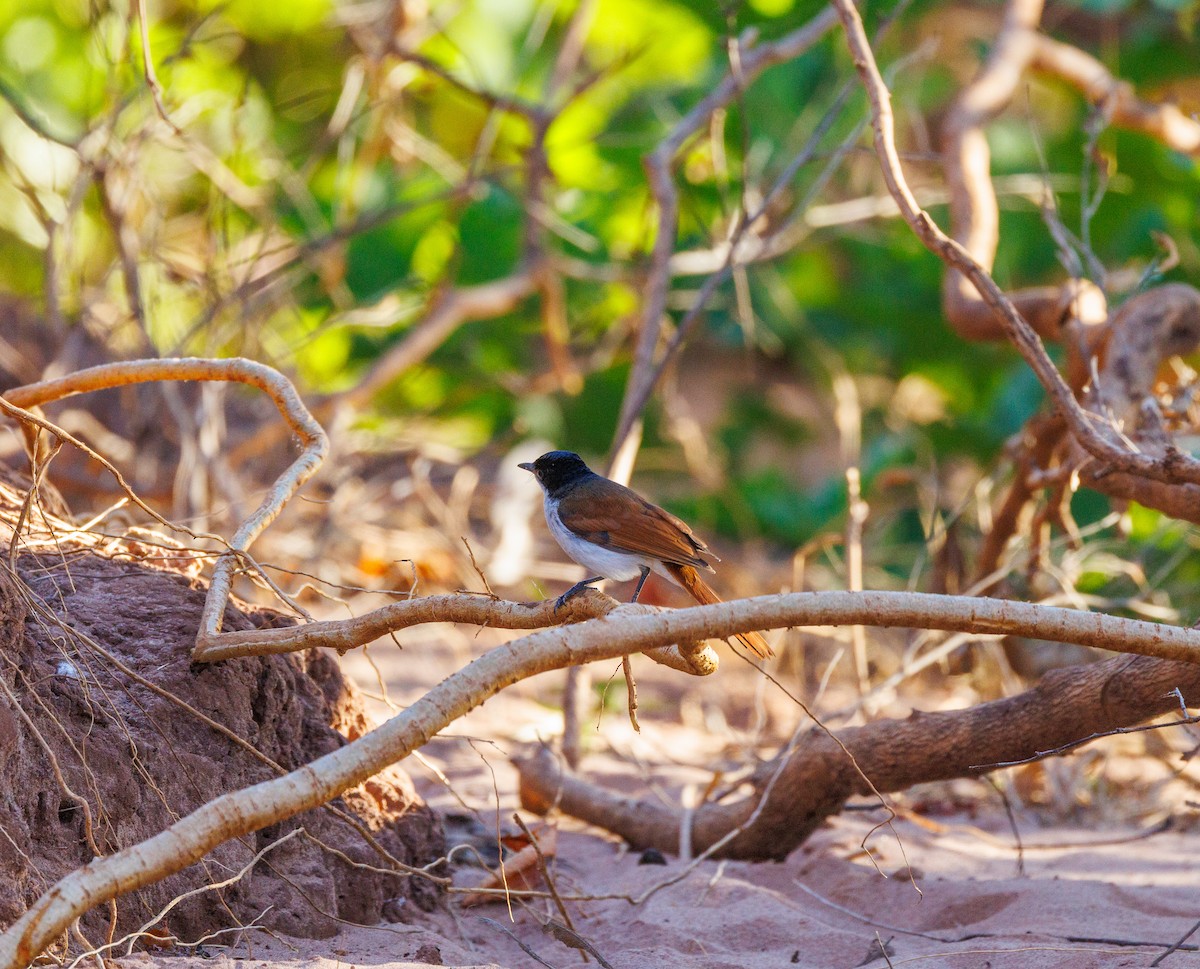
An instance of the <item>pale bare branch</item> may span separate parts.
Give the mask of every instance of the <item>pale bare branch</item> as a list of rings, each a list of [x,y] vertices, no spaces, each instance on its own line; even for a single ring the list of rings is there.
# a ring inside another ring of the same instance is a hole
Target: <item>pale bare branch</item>
[[[1039,34],[1035,36],[1030,65],[1035,69],[1063,80],[1090,101],[1108,113],[1113,123],[1124,128],[1145,133],[1175,151],[1200,156],[1200,121],[1187,115],[1174,104],[1167,102],[1152,103],[1138,98],[1132,84],[1115,77],[1097,58],[1073,46]]]
[[[344,652],[400,628],[424,622],[461,621],[503,628],[531,628],[556,622],[603,616],[577,628],[607,630],[614,639],[637,644],[633,651],[722,638],[749,631],[784,628],[852,625],[928,629],[1025,636],[1188,662],[1200,662],[1200,631],[1145,621],[1038,604],[995,599],[890,591],[844,592],[830,591],[771,595],[679,609],[663,609],[641,604],[620,604],[599,593],[577,596],[555,613],[552,600],[529,604],[467,595],[433,596],[396,603],[355,618],[280,629],[259,629],[225,633],[218,644],[208,645],[197,659],[213,660],[326,647]]]
[[[278,654],[316,647],[333,648],[343,653],[403,628],[430,622],[459,622],[506,629],[538,629],[605,616],[621,606],[617,601],[592,589],[556,609],[554,599],[526,603],[514,602],[491,597],[460,594],[421,597],[391,604],[357,617],[278,629],[231,631],[199,639],[195,655],[196,662],[215,662],[242,656]],[[680,647],[670,643],[646,653],[654,660],[675,669],[696,675],[709,675],[718,668],[717,656],[711,649],[692,643]],[[654,607],[635,605],[624,607],[622,611],[648,612]]]
[[[164,380],[235,381],[259,388],[271,398],[290,429],[300,438],[303,448],[301,454],[278,478],[254,513],[241,525],[215,565],[202,622],[199,638],[218,635],[240,553],[247,552],[252,542],[278,515],[286,502],[318,469],[328,449],[328,440],[323,430],[307,411],[291,383],[275,370],[257,362],[238,358],[223,360],[196,358],[112,362],[58,378],[13,389],[4,396],[9,404],[24,409],[78,394],[119,386]]]
[[[452,289],[436,297],[428,312],[398,344],[379,357],[365,376],[354,388],[331,398],[320,407],[322,414],[339,407],[360,407],[382,388],[413,366],[423,361],[463,324],[475,320],[497,317],[516,308],[520,302],[535,292],[537,287],[537,267],[527,266],[509,276],[485,283]]]

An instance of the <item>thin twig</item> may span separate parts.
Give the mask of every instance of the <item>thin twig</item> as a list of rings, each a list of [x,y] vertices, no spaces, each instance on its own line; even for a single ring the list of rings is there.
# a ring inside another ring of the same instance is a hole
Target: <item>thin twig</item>
[[[543,959],[528,945],[521,940],[510,930],[505,926],[498,922],[485,916],[476,916],[482,921],[498,929],[506,935],[521,948],[524,952],[538,963],[548,969],[556,969],[553,965],[547,962]]]
[[[466,536],[461,536],[461,540],[466,548],[470,561],[472,567],[480,579],[484,587],[485,594],[494,599],[498,599],[491,587],[486,576],[477,561],[470,543]]]
[[[557,909],[568,927],[574,930],[574,923],[559,894],[557,887],[548,867],[547,860],[537,839],[524,820],[518,812],[513,812],[513,819],[528,839],[535,853],[537,861],[537,866]]]
[[[712,113],[732,101],[742,87],[770,66],[796,58],[817,43],[832,27],[836,19],[828,7],[802,27],[773,42],[750,46],[739,38],[738,70],[731,69],[717,86],[682,118],[670,133],[644,161],[651,190],[658,208],[658,222],[640,319],[633,365],[618,419],[618,429],[610,452],[616,454],[649,398],[655,379],[655,361],[671,278],[670,262],[675,250],[679,204],[672,169],[675,157],[686,142],[705,126]]]
[[[630,722],[635,732],[641,733],[637,716],[638,700],[636,682],[634,678],[630,656],[627,654],[622,657],[622,668],[625,679],[627,692],[627,705]]]
[[[1189,726],[1200,722],[1200,715],[1187,717],[1164,723],[1115,728],[1110,730],[1095,733],[1051,749],[1038,751],[1028,757],[1017,760],[980,765],[973,765],[972,770],[990,771],[1001,768],[1018,766],[1061,755],[1104,737],[1160,730],[1180,726]]]
[[[984,779],[1000,798],[1014,839],[1017,860],[1016,864],[1018,877],[1024,877],[1026,873],[1024,859],[1024,847],[1017,821],[1009,797],[1000,784],[991,774],[985,775]]]
[[[184,134],[171,118],[162,100],[162,89],[156,74],[151,51],[146,0],[137,0],[137,13],[139,21],[141,46],[146,84],[151,93],[156,110],[160,117],[172,130],[176,134],[181,136]]]
[[[1180,939],[1169,947],[1150,964],[1151,968],[1159,966],[1169,956],[1183,947],[1189,938],[1200,929],[1200,920],[1197,920]],[[1194,949],[1194,946],[1189,948]]]

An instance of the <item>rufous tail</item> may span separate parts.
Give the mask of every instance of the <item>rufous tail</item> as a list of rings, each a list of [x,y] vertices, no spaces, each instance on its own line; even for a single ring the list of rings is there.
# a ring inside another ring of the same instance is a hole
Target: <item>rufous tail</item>
[[[693,566],[665,563],[666,568],[680,585],[700,604],[705,605],[718,603],[723,601],[700,576]],[[773,656],[773,652],[762,635],[757,632],[734,634],[736,639],[759,656],[765,658]]]

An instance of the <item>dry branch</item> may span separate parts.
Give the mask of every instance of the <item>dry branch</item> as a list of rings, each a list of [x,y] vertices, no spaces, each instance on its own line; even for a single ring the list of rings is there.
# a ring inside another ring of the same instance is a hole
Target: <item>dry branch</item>
[[[242,656],[275,654],[323,647],[345,652],[403,628],[429,622],[454,622],[509,629],[538,629],[602,617],[618,609],[619,602],[595,590],[588,590],[556,610],[554,599],[523,603],[463,593],[423,597],[394,603],[358,617],[284,628],[226,632],[198,643],[194,658],[198,662],[215,662]],[[693,641],[682,646],[671,644],[645,650],[647,656],[661,664],[692,675],[709,675],[718,669],[718,659],[712,648]],[[622,607],[621,613],[643,614],[653,610],[650,606],[635,605]]]
[[[881,76],[855,6],[848,0],[833,0],[843,24],[854,61],[870,99],[876,153],[880,161],[884,179],[903,216],[922,243],[945,263],[948,269],[964,274],[1001,321],[1006,335],[1027,362],[1057,410],[1062,414],[1073,437],[1096,460],[1101,474],[1123,473],[1170,484],[1200,484],[1200,462],[1172,449],[1162,456],[1134,451],[1107,420],[1083,409],[1048,354],[1042,340],[982,265],[962,245],[945,234],[916,201],[904,177],[896,146],[890,94]]]
[[[640,604],[619,605],[601,594],[575,597],[580,600],[601,600],[595,608],[604,615],[566,628],[589,636],[606,634],[632,647],[633,652],[768,629],[862,624],[875,627],[933,629],[995,635],[1017,635],[1200,664],[1200,630],[1067,608],[998,599],[888,591],[840,592],[830,591],[770,595],[679,609],[662,609]],[[221,657],[275,653],[327,646],[343,651],[365,643],[389,631],[420,622],[458,620],[505,628],[527,628],[554,620],[553,602],[518,603],[484,597],[458,595],[429,597],[394,604],[355,619],[315,623],[307,626],[226,633],[232,645]],[[558,618],[586,616],[593,606],[569,613],[570,602],[558,614]]]
[[[544,811],[552,807],[620,835],[637,849],[678,850],[685,822],[693,849],[703,851],[729,837],[716,854],[746,859],[782,859],[852,796],[873,794],[863,776],[880,792],[896,791],[920,782],[983,774],[1005,762],[1019,760],[1179,708],[1176,688],[1195,703],[1200,693],[1200,666],[1144,658],[1119,657],[1091,666],[1054,671],[1027,693],[962,710],[934,713],[913,712],[907,719],[877,721],[833,735],[817,730],[760,772],[753,793],[730,803],[709,803],[687,813],[664,806],[661,799],[622,797],[566,772],[545,749],[520,760],[522,803],[527,809]]]

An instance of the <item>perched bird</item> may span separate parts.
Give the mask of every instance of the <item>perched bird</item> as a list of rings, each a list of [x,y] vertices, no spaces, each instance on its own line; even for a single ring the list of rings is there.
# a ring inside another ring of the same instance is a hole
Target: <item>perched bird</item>
[[[576,453],[561,450],[548,452],[531,463],[522,463],[518,466],[533,473],[544,492],[544,513],[551,533],[567,555],[592,573],[558,598],[556,609],[592,583],[605,579],[624,581],[640,578],[631,600],[636,602],[651,570],[683,588],[701,605],[723,601],[701,578],[697,569],[714,571],[702,554],[712,555],[685,523],[623,485],[592,472]],[[765,640],[757,631],[735,635],[738,640],[763,658],[773,654]]]

